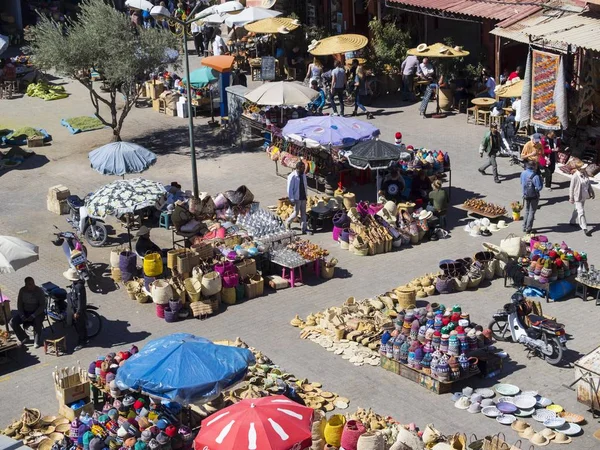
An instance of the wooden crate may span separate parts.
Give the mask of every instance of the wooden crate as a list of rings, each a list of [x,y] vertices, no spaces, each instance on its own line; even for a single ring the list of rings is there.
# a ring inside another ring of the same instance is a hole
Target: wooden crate
[[[38,135],[27,138],[27,145],[29,148],[36,147],[43,147],[44,145],[44,137],[42,136],[36,136]]]
[[[447,382],[440,381],[433,377],[399,362],[381,355],[380,362],[381,367],[389,371],[397,374],[420,385],[422,387],[436,394],[441,394],[453,392],[453,385],[470,377],[479,373],[480,372],[473,372],[466,376],[455,381]]]

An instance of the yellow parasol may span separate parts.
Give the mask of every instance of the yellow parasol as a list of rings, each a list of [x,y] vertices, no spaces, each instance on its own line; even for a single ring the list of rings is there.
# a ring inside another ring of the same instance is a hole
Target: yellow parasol
[[[429,46],[425,44],[421,44],[416,48],[408,50],[408,54],[420,57],[439,58],[455,58],[468,56],[471,53],[457,46],[453,48],[440,43],[436,43]]]
[[[298,28],[300,24],[296,19],[276,17],[270,17],[245,25],[246,31],[262,34],[272,34],[281,33],[283,29],[289,32]],[[288,34],[284,32],[283,34]]]
[[[524,82],[523,80],[519,80],[510,84],[506,84],[498,87],[495,92],[498,97],[503,98],[520,98],[522,95]]]
[[[368,39],[364,36],[356,34],[342,34],[325,38],[310,45],[309,50],[310,53],[316,56],[322,56],[338,54],[354,51],[364,48],[368,43]]]

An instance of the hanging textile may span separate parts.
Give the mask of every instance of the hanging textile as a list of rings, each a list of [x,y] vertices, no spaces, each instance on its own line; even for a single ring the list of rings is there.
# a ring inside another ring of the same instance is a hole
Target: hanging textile
[[[590,51],[586,51],[583,57],[580,73],[578,89],[574,103],[571,109],[576,124],[583,120],[593,112],[594,96],[598,97],[596,104],[600,104],[600,60],[593,58]]]
[[[531,78],[532,88],[531,113],[531,124],[546,129],[559,129],[561,125],[558,115],[556,99],[564,103],[566,100],[564,93],[564,81],[563,84],[563,92],[555,95],[555,91],[559,76],[560,56],[536,50],[532,50],[532,57]]]
[[[528,126],[530,121],[531,107],[531,99],[532,81],[531,77],[532,65],[532,61],[531,52],[529,52],[528,55],[525,73],[524,78],[524,82],[520,105],[520,119],[519,126],[522,128]]]

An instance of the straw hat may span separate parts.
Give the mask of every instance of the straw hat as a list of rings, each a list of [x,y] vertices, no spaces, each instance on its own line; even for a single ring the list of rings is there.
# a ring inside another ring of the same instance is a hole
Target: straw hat
[[[556,432],[553,430],[549,428],[544,428],[540,433],[550,440],[554,439],[556,435]]]
[[[511,424],[511,428],[519,433],[524,431],[531,426],[530,425],[530,424],[521,419],[517,419],[516,421]]]
[[[540,433],[534,433],[529,440],[533,444],[537,446],[545,446],[549,444],[550,440],[542,434]]]
[[[449,49],[446,47],[443,46],[439,48],[439,52],[443,54],[447,52],[448,52]]]
[[[319,42],[315,39],[314,38],[308,46],[308,50],[309,52],[313,50],[317,47],[318,43]]]
[[[470,404],[470,400],[466,397],[461,397],[456,401],[454,406],[459,409],[465,410],[469,408]]]
[[[80,278],[78,273],[77,270],[73,268],[69,268],[67,271],[63,272],[63,275],[67,280],[72,281],[78,281]]]
[[[559,444],[568,444],[572,442],[572,438],[570,437],[569,437],[563,433],[559,432],[560,433],[557,433],[553,441],[554,443]]]
[[[498,228],[503,229],[508,227],[509,226],[506,222],[505,220],[499,220],[497,224]]]
[[[423,210],[419,213],[418,220],[427,220],[433,216],[433,214],[431,211]]]
[[[279,34],[289,34],[290,30],[285,26],[282,26],[278,28],[277,31]]]
[[[417,50],[418,52],[422,52],[426,50],[428,48],[427,44],[423,43],[422,43],[417,46]]]
[[[529,439],[535,434],[536,434],[534,429],[530,426],[523,431],[518,433],[521,438]]]

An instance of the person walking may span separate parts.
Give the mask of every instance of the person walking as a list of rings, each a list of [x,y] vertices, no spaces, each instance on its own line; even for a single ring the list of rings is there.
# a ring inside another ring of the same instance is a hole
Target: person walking
[[[308,65],[305,80],[306,83],[312,82],[312,80],[316,80],[320,86],[322,82],[323,66],[320,60],[316,56],[313,60],[313,62]]]
[[[197,22],[192,22],[191,27],[191,31],[193,36],[194,44],[197,56],[202,57],[204,56],[204,48],[203,37],[201,27]]]
[[[362,103],[364,98],[367,96],[366,75],[362,66],[358,66],[354,83],[356,90],[354,111],[352,115],[356,117],[358,108],[365,112],[367,119],[371,119],[374,117],[372,113],[367,111],[365,107]]]
[[[294,220],[300,215],[301,223],[301,230],[302,234],[307,234],[307,217],[306,213],[307,191],[307,178],[305,172],[305,166],[304,162],[300,161],[296,165],[295,170],[287,177],[287,190],[288,196],[294,207],[294,211],[286,221],[284,225],[289,229],[292,222]]]
[[[211,49],[209,48],[211,44],[211,42],[214,36],[214,28],[211,26],[206,24],[202,26],[201,31],[203,42],[203,46],[205,54],[206,56]]]
[[[492,124],[489,131],[485,135],[480,145],[479,152],[480,157],[483,157],[484,153],[487,154],[488,161],[477,170],[483,175],[486,175],[486,169],[491,166],[493,173],[495,183],[500,183],[497,167],[497,155],[500,151],[500,140],[501,138],[496,124]]]
[[[569,224],[573,226],[579,225],[587,237],[592,235],[591,230],[588,229],[584,208],[586,200],[595,198],[595,195],[586,171],[585,172],[583,162],[578,161],[576,165],[576,171],[571,178],[569,190],[569,202],[575,205]]]
[[[554,131],[550,131],[545,137],[542,141],[543,151],[547,162],[544,173],[544,177],[545,187],[551,191],[552,191],[552,179],[556,166],[556,154],[560,146],[560,142],[556,135]]]
[[[25,285],[19,291],[17,302],[17,314],[10,320],[10,325],[19,340],[19,347],[25,344],[30,340],[22,327],[26,324],[32,324],[34,332],[34,348],[40,348],[42,345],[42,340],[43,322],[45,315],[46,300],[45,295],[42,289],[36,285],[33,277],[27,277],[24,281]]]
[[[346,84],[346,73],[340,61],[336,61],[334,70],[332,72],[332,84],[331,105],[335,115],[339,113],[338,112],[335,101],[335,97],[339,99],[341,116],[344,117],[344,95]]]
[[[533,224],[537,208],[538,208],[540,193],[543,187],[541,176],[537,172],[537,163],[533,161],[526,162],[525,170],[521,174],[520,179],[522,190],[524,208],[523,231],[526,233],[533,233]]]
[[[414,95],[413,91],[414,87],[414,80],[415,76],[420,69],[418,57],[413,55],[408,55],[404,60],[401,65],[402,81],[402,100],[414,100]]]
[[[78,341],[74,351],[82,350],[81,349],[88,344],[87,323],[87,316],[86,312],[87,302],[87,297],[85,283],[78,275],[77,271],[71,268],[62,274],[66,279],[72,282],[68,296],[68,301],[70,302],[73,313],[73,324],[76,330],[78,337]]]
[[[531,137],[530,141],[525,144],[521,153],[521,159],[526,162],[535,162],[537,170],[537,165],[543,155],[543,148],[541,142],[541,134],[535,132]]]
[[[228,49],[223,38],[221,36],[221,30],[217,28],[214,32],[214,37],[212,43],[213,56],[218,56],[227,54],[229,50]]]

